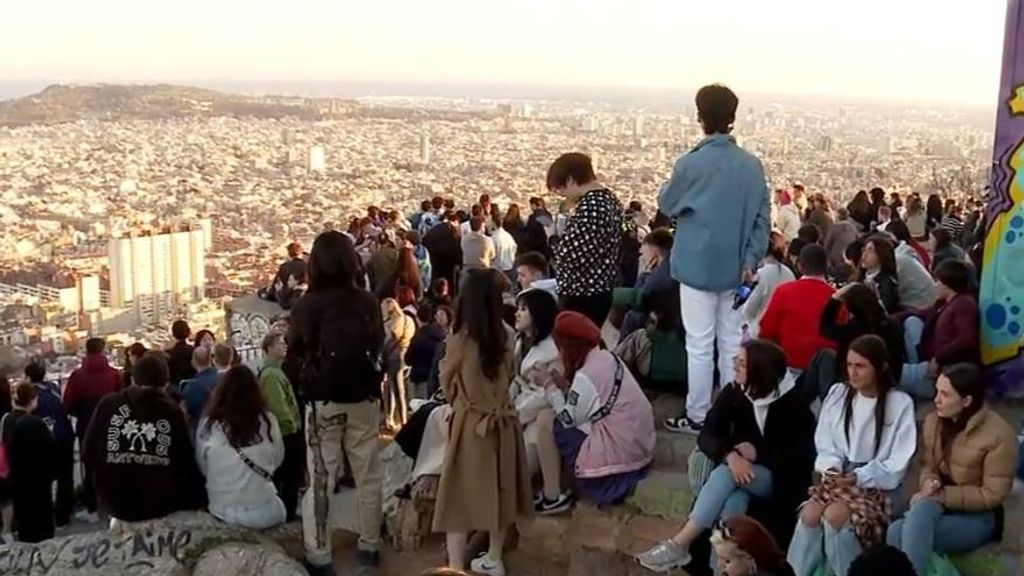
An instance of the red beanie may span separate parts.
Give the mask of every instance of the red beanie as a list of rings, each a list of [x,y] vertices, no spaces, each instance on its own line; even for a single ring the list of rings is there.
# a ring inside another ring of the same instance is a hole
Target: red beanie
[[[602,335],[600,329],[585,315],[572,311],[562,311],[556,318],[553,330],[552,337],[562,356],[566,377],[571,381],[577,371],[583,364],[590,351],[602,344]]]

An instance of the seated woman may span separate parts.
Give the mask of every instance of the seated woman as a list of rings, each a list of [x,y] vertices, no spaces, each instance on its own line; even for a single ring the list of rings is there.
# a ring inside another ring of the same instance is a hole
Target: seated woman
[[[561,490],[561,457],[554,442],[554,414],[548,404],[544,391],[548,370],[561,369],[559,352],[551,335],[558,309],[555,297],[545,290],[529,289],[518,295],[515,323],[517,337],[514,355],[515,376],[510,387],[510,395],[524,429],[523,433],[531,475],[541,474],[544,491],[534,499],[535,509],[539,514],[550,515],[565,512],[571,507],[571,497]]]
[[[912,498],[911,507],[904,518],[893,523],[888,529],[888,543],[903,550],[911,560],[919,576],[926,576],[932,551],[943,553],[971,551],[989,542],[1000,540],[1002,527],[1002,504],[1011,490],[1017,458],[1016,439],[1012,428],[998,415],[984,404],[985,384],[980,370],[973,364],[957,364],[945,368],[938,380],[934,412],[926,416],[922,433],[920,490]]]
[[[882,541],[890,515],[889,494],[902,484],[916,447],[916,425],[913,401],[908,395],[897,390],[888,363],[888,353],[884,340],[871,334],[851,342],[847,356],[847,383],[834,385],[824,402],[815,434],[817,453],[815,468],[823,477],[809,490],[810,498],[804,505],[788,553],[788,560],[798,576],[811,576],[826,561],[834,576],[847,576],[850,565],[863,549]]]
[[[786,245],[785,238],[778,231],[773,231],[770,236],[767,252],[757,272],[756,285],[748,299],[743,305],[742,309],[744,320],[747,326],[748,334],[751,338],[757,338],[759,330],[759,322],[776,287],[781,284],[795,280],[795,276],[792,270],[785,264],[786,258]]]
[[[650,304],[651,309],[649,323],[645,329],[634,332],[621,340],[615,349],[615,353],[623,361],[646,391],[665,391],[674,393],[687,388],[687,364],[685,348],[685,334],[682,330],[679,295],[677,290],[658,293],[652,296]]]
[[[931,308],[913,313],[904,320],[904,334],[907,358],[900,381],[900,388],[918,399],[926,400],[935,397],[935,380],[944,366],[963,362],[974,363],[979,361],[979,307],[972,293],[973,271],[968,263],[948,259],[938,266],[935,273],[935,281],[938,300]]]
[[[210,514],[227,523],[253,529],[264,529],[284,522],[286,517],[285,505],[278,496],[273,479],[273,473],[284,460],[284,444],[277,421],[268,410],[256,377],[250,369],[244,366],[236,366],[227,371],[214,391],[198,428],[196,442],[196,457],[200,470],[205,474]]]
[[[711,541],[718,560],[717,573],[727,576],[794,576],[793,570],[786,561],[784,553],[768,530],[754,519],[747,516],[737,516],[717,524],[711,537]]]
[[[874,290],[882,304],[888,314],[896,314],[900,309],[900,297],[897,266],[894,248],[891,242],[879,236],[873,236],[866,240],[863,247],[860,264],[862,272],[861,278],[862,282]]]
[[[785,355],[779,347],[769,341],[753,340],[743,344],[734,361],[734,382],[722,391],[709,413],[698,440],[698,447],[707,457],[718,464],[698,494],[691,514],[684,528],[672,538],[639,555],[637,559],[642,566],[656,572],[666,572],[690,564],[689,546],[706,530],[714,526],[716,520],[725,520],[745,514],[752,497],[770,502],[770,524],[792,524],[792,519],[810,484],[814,457],[814,418],[796,389],[795,378],[787,370]]]
[[[647,473],[647,467],[653,459],[656,437],[652,407],[632,375],[620,360],[604,348],[600,329],[583,314],[568,311],[558,314],[553,333],[565,371],[564,376],[554,371],[549,372],[546,396],[555,416],[554,439],[564,462],[573,471],[575,488],[580,495],[599,504],[607,505],[620,503]]]
[[[897,324],[889,318],[872,289],[861,283],[853,283],[840,288],[826,305],[822,313],[819,328],[820,335],[837,343],[837,350],[822,350],[815,358],[805,375],[805,386],[811,386],[819,399],[824,399],[834,383],[846,379],[845,362],[839,363],[836,359],[845,358],[850,344],[859,337],[872,334],[880,337],[885,341],[889,355],[889,364],[893,369],[893,376],[898,382],[905,359],[903,337]],[[841,319],[845,311],[845,322]]]

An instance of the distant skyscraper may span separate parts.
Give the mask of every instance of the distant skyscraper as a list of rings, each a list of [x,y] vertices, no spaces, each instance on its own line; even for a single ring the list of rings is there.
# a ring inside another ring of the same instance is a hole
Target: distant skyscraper
[[[309,150],[308,167],[308,171],[311,173],[321,173],[325,171],[326,166],[324,146],[316,145]]]
[[[429,132],[423,131],[420,136],[420,163],[424,165],[430,165],[431,150],[431,146]]]
[[[194,229],[188,229],[123,238],[112,238],[108,245],[108,265],[110,273],[110,305],[115,308],[134,308],[140,321],[153,322],[172,312],[178,303],[202,300],[205,290],[205,256],[206,252],[205,233],[201,226]]]

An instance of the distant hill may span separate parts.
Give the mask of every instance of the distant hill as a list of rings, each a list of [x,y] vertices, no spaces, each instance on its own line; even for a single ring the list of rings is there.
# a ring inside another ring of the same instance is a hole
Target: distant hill
[[[86,119],[110,120],[188,117],[213,117],[224,116],[270,118],[295,117],[307,120],[316,120],[335,114],[351,111],[355,104],[347,101],[276,96],[242,96],[191,87],[162,84],[156,85],[98,85],[51,85],[35,95],[0,102],[0,126],[20,126],[32,124],[54,124]]]

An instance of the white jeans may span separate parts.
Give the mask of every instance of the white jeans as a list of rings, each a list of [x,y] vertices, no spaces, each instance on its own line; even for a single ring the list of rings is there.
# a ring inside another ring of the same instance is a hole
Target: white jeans
[[[734,290],[716,293],[700,291],[680,283],[680,292],[682,319],[686,334],[689,391],[686,404],[687,417],[696,422],[702,423],[711,407],[714,381],[714,355],[716,340],[718,345],[720,378],[726,383],[733,378],[732,361],[741,344],[742,314],[740,310],[733,310]]]

